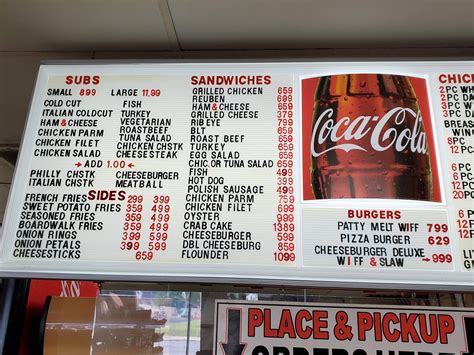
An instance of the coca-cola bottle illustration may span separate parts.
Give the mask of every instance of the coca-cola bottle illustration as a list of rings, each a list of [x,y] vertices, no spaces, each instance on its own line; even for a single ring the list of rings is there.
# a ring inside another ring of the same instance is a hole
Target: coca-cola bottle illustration
[[[312,165],[311,170],[312,189],[316,199],[349,198],[386,198],[397,199],[432,200],[433,192],[430,156],[426,134],[416,95],[408,77],[397,75],[373,74],[348,74],[321,77],[315,92],[311,144]]]

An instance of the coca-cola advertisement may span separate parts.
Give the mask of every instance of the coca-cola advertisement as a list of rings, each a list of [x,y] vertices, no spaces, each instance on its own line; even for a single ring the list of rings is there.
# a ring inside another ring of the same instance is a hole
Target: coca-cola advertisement
[[[385,74],[340,74],[302,79],[302,97],[303,193],[304,200],[363,198],[377,198],[415,200],[437,202],[441,201],[435,143],[425,78]]]

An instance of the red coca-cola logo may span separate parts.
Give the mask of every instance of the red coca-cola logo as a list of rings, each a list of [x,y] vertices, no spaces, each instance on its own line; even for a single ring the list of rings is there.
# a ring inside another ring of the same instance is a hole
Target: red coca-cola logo
[[[316,120],[312,133],[311,142],[311,153],[315,158],[330,151],[339,149],[348,152],[352,150],[357,150],[368,151],[370,148],[376,151],[384,151],[388,149],[395,149],[400,152],[409,149],[411,152],[425,154],[429,151],[425,132],[422,131],[422,120],[420,111],[416,112],[410,108],[396,107],[389,111],[381,117],[379,116],[362,115],[352,118],[348,116],[336,119],[333,109],[326,109]],[[328,140],[336,144],[329,148],[321,151],[316,149]],[[366,136],[370,136],[370,147],[364,147],[359,141],[365,140]],[[352,143],[337,143],[340,141],[349,141]],[[401,126],[401,130],[396,128]]]
[[[343,198],[368,198],[405,199],[440,202],[441,196],[436,147],[426,82],[425,78],[394,74],[337,74],[308,78],[301,80],[302,130],[302,157],[303,163],[302,176],[303,200]]]

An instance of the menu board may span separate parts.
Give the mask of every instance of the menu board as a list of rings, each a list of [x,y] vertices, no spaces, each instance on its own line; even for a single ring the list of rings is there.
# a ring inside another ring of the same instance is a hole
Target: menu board
[[[6,214],[0,252],[1,276],[44,277],[76,277],[96,279],[145,280],[210,280],[218,282],[257,282],[299,284],[397,285],[418,288],[472,289],[474,285],[473,237],[474,223],[473,119],[474,77],[471,62],[269,63],[217,63],[53,64],[40,66]]]

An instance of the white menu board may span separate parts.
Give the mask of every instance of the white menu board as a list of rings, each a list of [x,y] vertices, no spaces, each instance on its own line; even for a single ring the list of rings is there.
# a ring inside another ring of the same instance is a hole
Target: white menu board
[[[318,284],[387,287],[466,289],[474,289],[473,234],[474,213],[473,116],[474,75],[471,62],[375,62],[366,63],[237,63],[49,64],[40,68],[5,217],[0,253],[1,276],[42,277],[66,277],[131,280],[211,280],[217,282],[258,282],[285,284]]]

